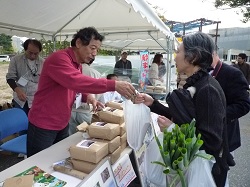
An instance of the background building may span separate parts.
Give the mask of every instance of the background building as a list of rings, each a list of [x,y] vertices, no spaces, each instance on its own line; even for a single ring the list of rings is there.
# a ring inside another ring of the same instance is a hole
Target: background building
[[[237,27],[235,28],[229,28],[219,29],[218,32],[217,45],[219,49],[218,53],[219,53],[220,58],[223,58],[225,62],[230,63],[235,60],[237,59],[237,55],[240,53],[245,53],[248,57],[246,62],[250,62],[250,27],[245,28],[241,28]],[[214,35],[217,31],[214,29],[209,31],[209,35],[210,34]]]

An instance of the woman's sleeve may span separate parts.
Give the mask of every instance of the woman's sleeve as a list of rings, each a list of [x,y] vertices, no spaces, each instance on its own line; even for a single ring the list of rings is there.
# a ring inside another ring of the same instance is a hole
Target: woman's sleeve
[[[152,112],[156,113],[156,114],[164,116],[168,118],[169,119],[173,118],[172,117],[170,113],[170,109],[167,107],[161,104],[158,100],[154,99],[154,101],[152,105],[150,106],[149,107],[151,111]]]

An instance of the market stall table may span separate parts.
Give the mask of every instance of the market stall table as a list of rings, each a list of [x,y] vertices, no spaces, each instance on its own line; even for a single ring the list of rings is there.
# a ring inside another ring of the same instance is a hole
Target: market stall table
[[[70,157],[69,151],[68,150],[71,145],[75,145],[83,139],[81,131],[76,133],[61,141],[42,151],[20,162],[1,172],[0,173],[0,181],[3,181],[16,175],[28,169],[33,166],[37,166],[46,172],[53,175],[54,176],[67,182],[67,183],[66,187],[69,186],[75,186],[79,184],[82,180],[68,175],[53,171],[52,164],[61,160],[63,160],[69,157]],[[126,147],[122,153],[120,157],[121,157],[126,154],[130,154],[132,152],[131,148]],[[90,177],[94,171],[87,176]]]

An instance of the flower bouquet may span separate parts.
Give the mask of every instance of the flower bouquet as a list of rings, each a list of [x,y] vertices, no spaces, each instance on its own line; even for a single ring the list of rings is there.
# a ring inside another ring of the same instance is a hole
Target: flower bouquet
[[[161,143],[159,139],[155,133],[155,139],[158,145],[159,149],[163,162],[155,161],[153,163],[163,166],[163,173],[167,175],[166,180],[166,185],[169,187],[175,186],[181,182],[181,187],[188,187],[187,182],[185,178],[185,173],[186,173],[191,162],[198,156],[200,156],[207,159],[211,159],[212,156],[204,153],[200,153],[199,150],[203,143],[203,140],[201,140],[201,133],[196,136],[195,131],[195,120],[191,120],[193,121],[189,124],[182,124],[181,126],[175,125],[171,132],[168,132],[166,128],[163,133],[163,140]]]

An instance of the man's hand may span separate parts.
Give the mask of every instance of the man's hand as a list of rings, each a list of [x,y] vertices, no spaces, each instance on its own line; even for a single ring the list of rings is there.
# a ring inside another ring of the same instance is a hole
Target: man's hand
[[[25,102],[27,98],[25,93],[21,88],[17,87],[13,90],[16,92],[19,99],[20,100],[24,102]]]
[[[106,107],[104,105],[104,104],[96,100],[93,94],[89,94],[87,97],[87,104],[92,104],[93,108],[92,111],[94,112],[98,111],[98,109]]]
[[[133,98],[136,94],[135,88],[129,83],[125,81],[116,81],[115,85],[115,89],[116,91],[127,99],[129,99]]]

